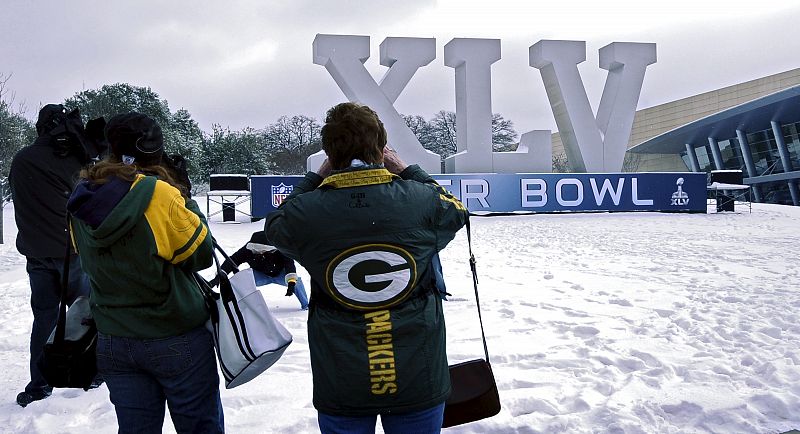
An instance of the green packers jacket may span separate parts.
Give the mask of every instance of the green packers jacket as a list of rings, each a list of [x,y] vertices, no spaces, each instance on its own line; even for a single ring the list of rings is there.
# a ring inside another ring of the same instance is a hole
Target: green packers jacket
[[[268,216],[265,228],[270,243],[302,265],[311,275],[311,299],[308,330],[313,378],[313,404],[322,413],[353,416],[422,410],[441,404],[450,394],[450,383],[445,344],[445,324],[440,297],[433,285],[432,256],[447,245],[466,221],[467,212],[463,205],[415,164],[397,176],[380,167],[352,168],[323,179],[316,174],[309,172],[279,208]]]
[[[114,178],[105,184],[94,184],[84,181],[77,186],[68,203],[68,210],[72,216],[71,223],[73,241],[80,256],[82,266],[90,279],[92,312],[99,331],[113,336],[143,338],[159,338],[178,335],[201,325],[209,318],[201,293],[190,272],[205,269],[212,264],[212,240],[205,218],[194,200],[184,199],[176,188],[151,176],[139,175],[133,183]]]

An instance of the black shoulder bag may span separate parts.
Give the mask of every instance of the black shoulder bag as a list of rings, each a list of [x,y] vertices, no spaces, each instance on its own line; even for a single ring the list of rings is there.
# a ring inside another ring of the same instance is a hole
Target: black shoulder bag
[[[69,279],[69,270],[71,241],[68,228],[67,235],[67,246],[64,261],[61,284],[61,296],[57,324],[46,343],[41,357],[38,361],[38,366],[48,384],[53,387],[64,388],[82,388],[86,391],[90,388],[97,373],[96,358],[97,329],[91,314],[89,301],[87,297],[83,296],[78,297],[67,310],[66,303],[66,297]]]
[[[470,258],[470,263],[481,330],[485,359],[476,359],[449,366],[449,370],[452,388],[451,394],[446,402],[442,427],[445,428],[463,424],[491,417],[499,413],[501,407],[497,387],[489,361],[488,350],[481,315],[477,283],[476,262],[471,249],[471,238],[469,220],[467,218],[466,227]]]

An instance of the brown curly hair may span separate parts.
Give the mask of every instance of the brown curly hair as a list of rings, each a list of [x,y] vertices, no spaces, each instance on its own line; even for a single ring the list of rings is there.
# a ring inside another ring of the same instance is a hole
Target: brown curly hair
[[[177,181],[169,169],[159,164],[144,166],[139,166],[136,164],[127,165],[115,158],[110,156],[91,166],[83,168],[80,172],[79,177],[96,184],[103,184],[109,181],[110,177],[114,176],[129,182],[133,182],[137,174],[152,175],[178,189],[183,197],[190,197],[190,193],[186,187]]]
[[[336,105],[327,111],[325,123],[321,131],[322,146],[333,169],[340,170],[348,167],[353,159],[358,159],[370,164],[378,164],[383,162],[383,150],[387,142],[387,133],[376,112],[368,106],[352,102],[347,102]]]

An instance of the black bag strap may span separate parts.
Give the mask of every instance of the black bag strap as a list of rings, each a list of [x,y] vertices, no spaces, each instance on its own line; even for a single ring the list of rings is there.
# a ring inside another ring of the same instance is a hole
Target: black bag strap
[[[477,308],[484,350],[485,354],[486,362],[489,363],[489,357],[487,343],[481,313],[478,289],[478,280],[476,268],[476,261],[471,246],[471,233],[470,228],[469,215],[467,215],[466,226],[468,244],[470,269],[472,274]]]
[[[233,294],[230,288],[230,284],[224,285],[223,282],[230,282],[227,273],[223,270],[221,265],[226,262],[220,262],[216,252],[219,251],[222,255],[225,261],[230,261],[233,265],[233,262],[224,250],[219,245],[212,235],[212,241],[213,247],[212,256],[216,269],[216,277],[219,283],[220,293],[215,292],[211,287],[210,283],[197,272],[192,273],[200,288],[203,295],[210,310],[215,311],[212,305],[213,301],[221,297],[224,301],[228,301],[233,298]],[[239,272],[238,268],[235,268],[234,273]]]
[[[215,251],[212,255],[215,261],[217,269],[217,275],[220,281],[220,294],[223,301],[227,302],[234,299],[234,295],[229,282],[228,273],[222,268],[222,264],[230,263],[235,265],[235,263],[217,242],[215,238],[212,238],[213,247]],[[216,252],[218,252],[223,256],[223,261],[219,261]],[[234,267],[233,274],[235,274],[239,271],[238,267]],[[227,281],[227,284],[222,283]]]
[[[63,343],[65,339],[66,319],[66,299],[68,290],[71,250],[70,221],[69,216],[67,216],[66,237],[66,246],[61,279],[61,288],[59,310],[54,339],[54,344],[59,344]]]

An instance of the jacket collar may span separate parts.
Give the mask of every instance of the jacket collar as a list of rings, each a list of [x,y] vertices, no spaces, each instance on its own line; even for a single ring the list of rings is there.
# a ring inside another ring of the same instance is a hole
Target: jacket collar
[[[362,168],[350,168],[335,174],[329,176],[320,184],[319,188],[335,188],[333,189],[370,185],[383,184],[388,183],[395,179],[399,179],[399,176],[393,174],[384,168],[370,168],[367,166]]]

